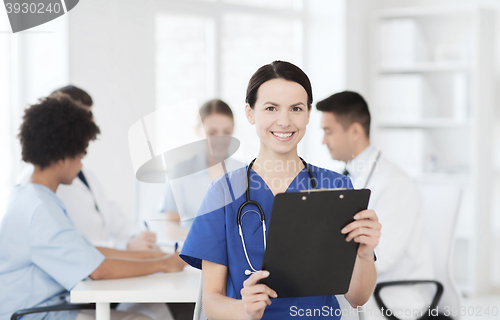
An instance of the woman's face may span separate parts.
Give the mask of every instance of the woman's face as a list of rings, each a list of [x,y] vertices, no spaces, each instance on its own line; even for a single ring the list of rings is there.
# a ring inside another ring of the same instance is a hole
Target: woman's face
[[[261,147],[265,146],[271,151],[278,153],[288,153],[296,149],[298,143],[304,136],[309,119],[310,113],[307,106],[308,96],[304,88],[299,84],[295,82],[282,79],[273,79],[264,83],[258,88],[257,99],[253,110],[248,104],[246,107],[247,118],[251,124],[255,124],[257,134],[261,141]]]
[[[203,121],[203,125],[207,138],[208,139],[213,153],[219,154],[221,153],[225,154],[229,145],[230,140],[229,137],[231,137],[233,133],[234,125],[233,119],[226,115],[214,113],[205,117]],[[214,138],[217,136],[222,138]]]
[[[226,115],[214,113],[205,117],[203,121],[203,126],[207,136],[232,136],[234,127],[234,124],[232,118]]]

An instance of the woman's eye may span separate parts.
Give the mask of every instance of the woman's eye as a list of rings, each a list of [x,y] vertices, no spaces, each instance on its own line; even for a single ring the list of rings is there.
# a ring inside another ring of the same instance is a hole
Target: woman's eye
[[[272,106],[268,107],[267,106],[266,110],[271,111],[275,111],[276,109],[276,107]]]
[[[302,108],[300,107],[293,107],[292,111],[296,112],[301,111],[302,111]]]

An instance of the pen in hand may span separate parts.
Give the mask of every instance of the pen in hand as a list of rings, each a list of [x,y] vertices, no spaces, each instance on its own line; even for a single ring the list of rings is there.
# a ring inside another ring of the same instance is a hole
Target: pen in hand
[[[179,243],[177,242],[175,242],[174,249],[174,253],[176,253],[178,251]],[[147,230],[150,231],[148,225],[146,221],[143,221],[144,224]]]

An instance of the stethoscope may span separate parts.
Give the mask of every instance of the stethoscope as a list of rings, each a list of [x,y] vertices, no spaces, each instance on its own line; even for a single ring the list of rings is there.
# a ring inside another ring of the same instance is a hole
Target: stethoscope
[[[377,164],[379,159],[381,155],[381,151],[378,151],[377,157],[376,158],[366,179],[364,185],[362,189],[365,189],[369,182]]]
[[[265,216],[262,208],[258,202],[250,199],[249,187],[250,175],[250,171],[253,165],[256,160],[256,158],[251,161],[248,167],[247,172],[247,181],[246,196],[246,200],[239,208],[237,215],[237,223],[239,231],[239,234],[241,238],[242,244],[246,259],[251,270],[245,270],[245,275],[249,275],[258,271],[252,265],[247,252],[242,230],[242,216],[248,212],[253,212],[259,214],[262,225],[264,245],[264,251],[266,248],[266,235]],[[299,157],[307,171],[309,175],[311,182],[312,188],[316,190],[316,183],[308,165],[301,157]],[[252,204],[257,205],[258,211],[252,210],[245,211],[242,215],[243,208],[248,204]]]

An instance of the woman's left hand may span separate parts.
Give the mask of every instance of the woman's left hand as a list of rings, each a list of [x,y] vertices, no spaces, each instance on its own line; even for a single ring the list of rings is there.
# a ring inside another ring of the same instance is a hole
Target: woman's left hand
[[[381,233],[381,225],[378,221],[378,217],[373,210],[364,210],[357,213],[354,217],[355,221],[349,224],[340,231],[344,234],[347,234],[346,241],[348,242],[352,240],[360,244],[358,250],[357,255],[361,258],[366,258],[371,256],[375,248],[378,244]]]

